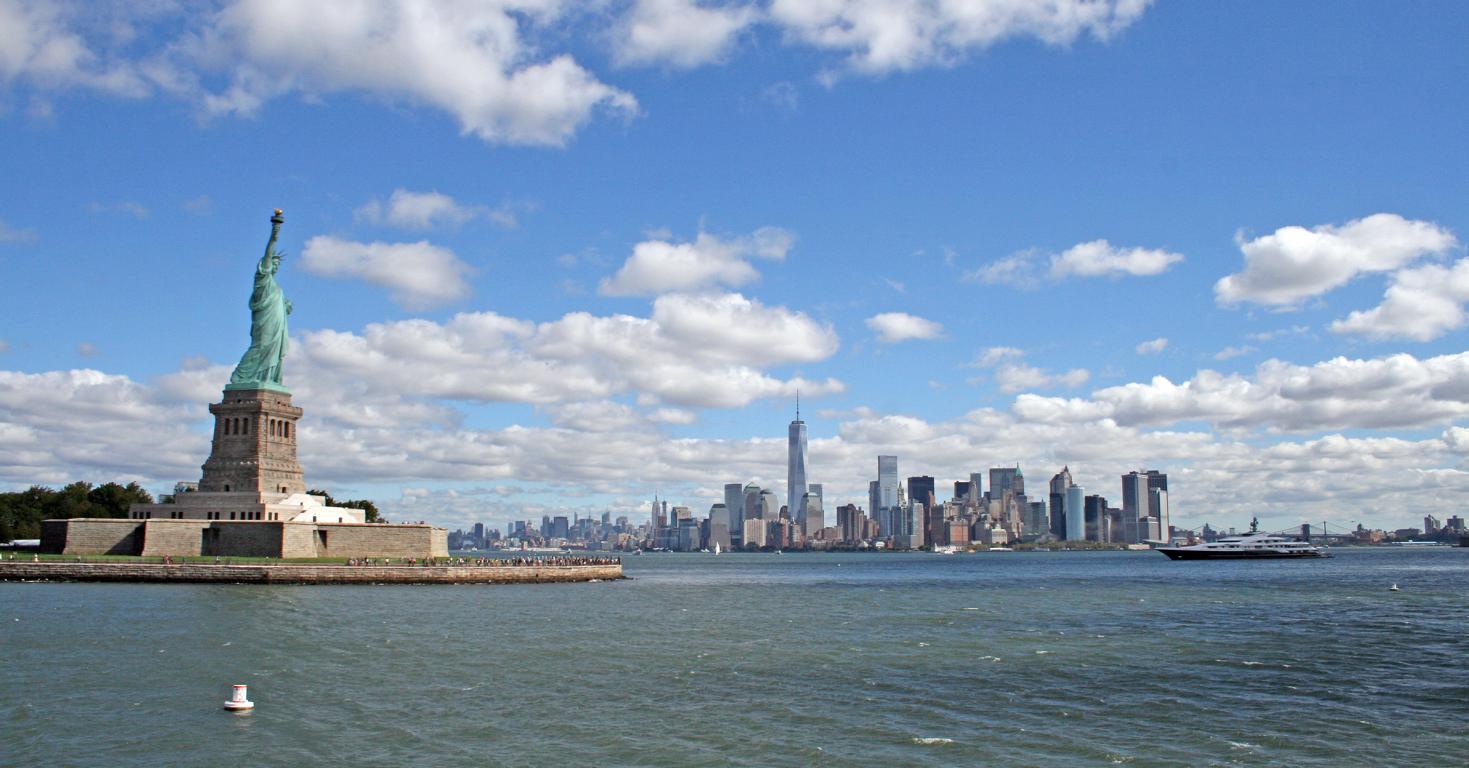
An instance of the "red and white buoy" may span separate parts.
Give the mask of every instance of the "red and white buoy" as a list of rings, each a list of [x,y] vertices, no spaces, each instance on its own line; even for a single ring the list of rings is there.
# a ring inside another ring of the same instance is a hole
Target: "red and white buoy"
[[[247,685],[234,685],[231,698],[224,705],[225,709],[231,711],[247,711],[253,709],[254,705],[247,697]]]

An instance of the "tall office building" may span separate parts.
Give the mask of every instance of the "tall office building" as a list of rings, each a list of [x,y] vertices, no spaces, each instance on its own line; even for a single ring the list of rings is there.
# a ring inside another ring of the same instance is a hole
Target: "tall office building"
[[[1058,539],[1065,540],[1067,530],[1065,514],[1065,505],[1066,493],[1073,483],[1068,464],[1050,480],[1049,491],[1050,513],[1050,532]]]
[[[777,496],[771,491],[767,489],[761,489],[759,496],[759,518],[768,522],[780,519],[780,507]]]
[[[807,437],[806,424],[800,419],[799,408],[799,396],[797,396],[796,417],[788,426],[788,481],[787,508],[798,524],[803,523],[799,510],[802,497],[809,491],[807,484],[806,467]]]
[[[898,456],[888,455],[878,455],[878,486],[879,502],[873,509],[872,514],[878,518],[883,537],[889,537],[903,533],[901,517],[898,511],[900,507],[899,498]]]
[[[983,494],[983,482],[982,484],[983,473],[978,472],[970,473],[970,486],[969,491],[970,495],[967,501],[972,504],[977,504],[981,501]]]
[[[935,479],[931,476],[915,476],[907,479],[908,496],[912,504],[926,507],[935,503]]]
[[[962,503],[968,500],[971,495],[971,482],[967,480],[958,480],[953,482],[953,493],[952,498]]]
[[[1122,482],[1122,520],[1123,528],[1121,540],[1130,543],[1137,543],[1148,537],[1141,530],[1139,520],[1148,516],[1148,493],[1147,489],[1148,475],[1134,471],[1121,476]],[[1146,527],[1145,522],[1142,527]]]
[[[726,524],[731,546],[738,546],[742,543],[744,510],[743,491],[741,483],[726,483],[724,487],[724,505],[727,516]]]
[[[1071,485],[1067,490],[1065,498],[1064,513],[1066,524],[1066,540],[1080,541],[1085,539],[1085,491],[1083,487],[1078,485]]]
[[[1018,465],[1014,467],[1005,467],[993,468],[989,469],[990,491],[990,499],[995,500],[1003,498],[1004,493],[1009,492],[1013,495],[1018,496],[1025,495],[1024,478],[1023,473]]]
[[[1152,503],[1152,492],[1156,490],[1162,490],[1165,494],[1168,490],[1168,481],[1167,474],[1156,470],[1147,470],[1145,474],[1147,479],[1147,488],[1149,503],[1147,510],[1148,517],[1162,518],[1161,510]]]
[[[868,509],[871,510],[871,516],[874,520],[881,521],[881,501],[879,481],[873,480],[869,482],[868,492],[869,496],[868,503]],[[885,528],[881,533],[884,535],[888,534]]]
[[[1109,525],[1107,515],[1107,503],[1105,498],[1099,495],[1089,495],[1084,498],[1084,532],[1086,540],[1097,542],[1105,542],[1109,540]]]
[[[1157,531],[1156,540],[1169,540],[1171,536],[1169,509],[1168,491],[1161,488],[1151,488],[1149,492],[1149,516],[1150,526],[1156,524]]]
[[[807,491],[801,498],[799,517],[799,527],[803,535],[807,538],[811,538],[824,527],[824,513],[821,496],[816,493]]]
[[[762,489],[752,482],[744,486],[742,490],[743,500],[743,520],[761,519],[761,499]]]

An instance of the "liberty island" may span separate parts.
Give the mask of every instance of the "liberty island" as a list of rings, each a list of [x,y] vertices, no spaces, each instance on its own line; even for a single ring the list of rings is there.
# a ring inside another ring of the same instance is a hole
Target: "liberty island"
[[[43,520],[39,550],[52,555],[97,556],[138,556],[164,559],[165,563],[7,562],[0,564],[0,578],[31,579],[328,583],[402,583],[606,580],[621,578],[621,564],[614,560],[521,563],[511,571],[506,564],[448,559],[446,529],[422,523],[388,523],[368,519],[362,509],[330,505],[326,497],[309,493],[298,457],[298,424],[305,411],[294,405],[282,373],[288,348],[288,317],[294,309],[276,280],[283,258],[277,247],[284,215],[276,208],[265,252],[256,265],[250,302],[250,344],[233,371],[220,401],[208,407],[214,418],[212,446],[198,482],[178,483],[175,494],[161,503],[132,503],[127,518],[80,518]],[[220,563],[220,558],[343,559],[358,567],[350,568]],[[216,563],[174,563],[175,558],[216,558]]]

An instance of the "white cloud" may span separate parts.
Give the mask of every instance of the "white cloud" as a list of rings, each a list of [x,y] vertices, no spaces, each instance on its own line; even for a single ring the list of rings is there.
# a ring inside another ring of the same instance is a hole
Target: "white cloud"
[[[1421,359],[1405,354],[1372,359],[1336,358],[1307,366],[1271,360],[1261,363],[1251,376],[1202,370],[1180,384],[1159,375],[1146,383],[1135,382],[1094,391],[1089,400],[1061,407],[1051,399],[1022,393],[1016,400],[1015,411],[1024,418],[1042,419],[1077,411],[1090,419],[1106,418],[1125,426],[1155,426],[1202,421],[1222,430],[1264,429],[1285,432],[1305,432],[1345,429],[1396,429],[1426,426],[1469,416],[1469,352]]]
[[[567,52],[595,39],[609,44],[614,63],[693,67],[727,59],[743,32],[760,24],[791,46],[807,46],[844,57],[843,69],[875,74],[931,66],[951,66],[1003,40],[1023,36],[1061,47],[1088,35],[1103,42],[1141,17],[1150,0],[1054,0],[1044,3],[985,0],[961,2],[875,2],[871,0],[774,0],[770,3],[703,0],[634,0],[622,3],[569,3],[562,0],[359,0],[349,3],[294,3],[287,0],[220,0],[205,7],[187,3],[57,4],[23,0],[0,0],[0,82],[19,82],[39,91],[80,88],[137,98],[160,94],[195,102],[205,115],[256,115],[271,100],[293,95],[309,101],[344,92],[442,111],[456,119],[463,133],[493,143],[563,146],[599,112],[630,118],[639,112],[634,95],[604,82]],[[782,88],[765,98],[794,107],[794,89]],[[51,102],[38,93],[31,100],[33,112],[46,113]],[[836,76],[830,67],[819,76],[828,83]]]
[[[664,403],[689,407],[740,407],[760,398],[792,396],[797,388],[812,395],[843,391],[839,380],[778,379],[765,372],[771,366],[822,361],[836,352],[839,344],[835,331],[798,312],[731,294],[708,296],[664,296],[655,301],[651,317],[625,315],[597,316],[581,311],[539,324],[485,312],[459,314],[443,324],[421,319],[368,325],[361,333],[309,331],[293,346],[287,374],[293,387],[330,392],[329,407],[340,410],[342,422],[373,424],[367,411],[435,400],[553,404],[604,400],[631,393],[649,405]],[[441,412],[409,410],[405,417],[443,420]]]
[[[671,242],[666,239],[652,239],[636,244],[632,254],[614,275],[601,281],[598,292],[612,296],[646,296],[674,292],[700,290],[719,286],[740,287],[758,279],[759,273],[749,261],[752,257],[781,261],[794,243],[794,235],[777,227],[764,227],[748,236],[726,239],[701,231],[693,242]]]
[[[1014,347],[996,346],[986,349],[973,365],[979,367],[992,367],[1005,360],[1019,358],[1025,354],[1023,350]]]
[[[1370,310],[1352,312],[1347,318],[1333,322],[1329,329],[1336,333],[1364,335],[1376,339],[1404,338],[1419,341],[1430,341],[1465,325],[1464,303],[1469,300],[1469,259],[1462,259],[1451,267],[1434,264],[1400,270],[1395,273],[1380,305]]]
[[[494,143],[563,145],[598,107],[629,115],[637,110],[633,95],[605,84],[565,53],[543,57],[523,39],[527,27],[555,22],[564,6],[551,0],[488,0],[484,2],[445,3],[428,0],[369,0],[348,4],[303,4],[277,0],[236,0],[218,15],[217,22],[200,37],[197,52],[206,62],[231,62],[229,88],[206,96],[205,107],[213,113],[254,113],[266,100],[294,91],[310,94],[345,90],[360,91],[432,105],[456,116],[464,132]]]
[[[1052,372],[1023,362],[1024,351],[1014,347],[996,346],[988,349],[967,367],[993,368],[993,380],[1002,392],[1011,394],[1031,389],[1044,389],[1060,387],[1069,388],[1079,387],[1090,379],[1090,373],[1083,369],[1073,369],[1063,372]],[[968,382],[974,384],[982,382],[984,377],[976,377]]]
[[[1065,372],[1055,373],[1023,363],[1003,363],[995,370],[994,379],[1002,392],[1014,394],[1025,390],[1042,389],[1059,387],[1070,388],[1079,387],[1091,378],[1089,372],[1083,369],[1072,369]]]
[[[1158,354],[1165,350],[1168,345],[1169,341],[1166,337],[1161,337],[1139,343],[1135,348],[1135,352],[1140,355],[1147,355]]]
[[[987,264],[964,274],[963,279],[984,284],[997,284],[1023,288],[1035,287],[1041,281],[1037,262],[1040,252],[1032,250],[1014,254]]]
[[[447,249],[424,241],[412,243],[354,242],[330,236],[316,236],[307,241],[302,256],[302,266],[308,271],[322,276],[355,278],[389,288],[394,300],[408,309],[423,309],[442,305],[467,298],[471,290],[465,276],[473,270]]]
[[[932,339],[941,336],[943,331],[943,325],[923,318],[900,312],[888,312],[869,317],[865,322],[868,328],[876,332],[880,342],[890,344],[910,340]]]
[[[757,18],[755,9],[740,5],[728,6],[702,5],[692,0],[637,0],[629,12],[620,19],[614,29],[614,57],[622,64],[643,64],[664,63],[677,67],[687,68],[718,61],[725,57],[740,33]]]
[[[79,342],[76,347],[76,352],[83,357],[95,357],[100,354],[100,350],[97,345],[91,342]]]
[[[873,2],[869,0],[773,0],[769,9],[770,18],[793,38],[818,48],[845,54],[848,67],[861,72],[872,73],[910,70],[927,66],[949,66],[964,60],[969,55],[1012,37],[1031,37],[1056,46],[1068,45],[1086,33],[1104,41],[1136,20],[1149,4],[1148,0],[1091,1],[1065,0],[1043,3],[979,0],[972,2]]]
[[[1267,342],[1279,338],[1302,335],[1306,334],[1310,332],[1310,327],[1305,325],[1294,325],[1287,328],[1284,328],[1250,334],[1249,339],[1260,342]]]
[[[1255,351],[1254,347],[1247,345],[1241,345],[1237,346],[1227,346],[1214,354],[1214,360],[1223,361],[1243,356]]]
[[[41,87],[61,88],[84,87],[122,96],[142,96],[148,91],[147,86],[131,64],[107,60],[96,52],[71,26],[75,20],[67,16],[73,9],[53,3],[18,0],[0,0],[0,82],[22,80]]]
[[[1184,259],[1183,255],[1158,249],[1132,248],[1116,248],[1104,239],[1078,244],[1061,253],[1051,257],[1050,274],[1053,278],[1062,278],[1073,275],[1085,277],[1115,275],[1150,276],[1163,273],[1172,265]]]
[[[506,207],[497,208],[460,204],[450,196],[435,191],[419,192],[399,188],[394,190],[385,204],[374,198],[356,210],[356,216],[359,220],[409,229],[424,230],[448,226],[459,226],[479,218],[486,219],[506,228],[516,226],[515,214]]]
[[[1452,233],[1430,222],[1409,220],[1395,214],[1379,213],[1341,225],[1321,225],[1309,230],[1299,226],[1288,226],[1253,240],[1236,237],[1246,262],[1242,271],[1222,278],[1215,285],[1216,300],[1223,305],[1247,302],[1276,306],[1292,306],[1345,284],[1360,274],[1393,271],[1429,254],[1441,253],[1458,244]]]
[[[1047,254],[1037,248],[1022,251],[982,266],[964,274],[964,280],[986,284],[1000,284],[1023,288],[1033,288],[1041,282],[1040,261],[1045,260],[1049,263],[1045,276],[1054,281],[1071,277],[1130,276],[1153,276],[1165,272],[1174,264],[1183,260],[1183,255],[1163,250],[1137,247],[1123,248],[1112,246],[1105,238],[1075,245],[1060,253]]]

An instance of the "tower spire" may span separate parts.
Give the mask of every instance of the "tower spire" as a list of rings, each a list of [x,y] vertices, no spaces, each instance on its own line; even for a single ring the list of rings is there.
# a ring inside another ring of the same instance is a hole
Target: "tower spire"
[[[797,388],[796,393],[796,420],[799,421],[800,419],[800,407],[799,388]]]

